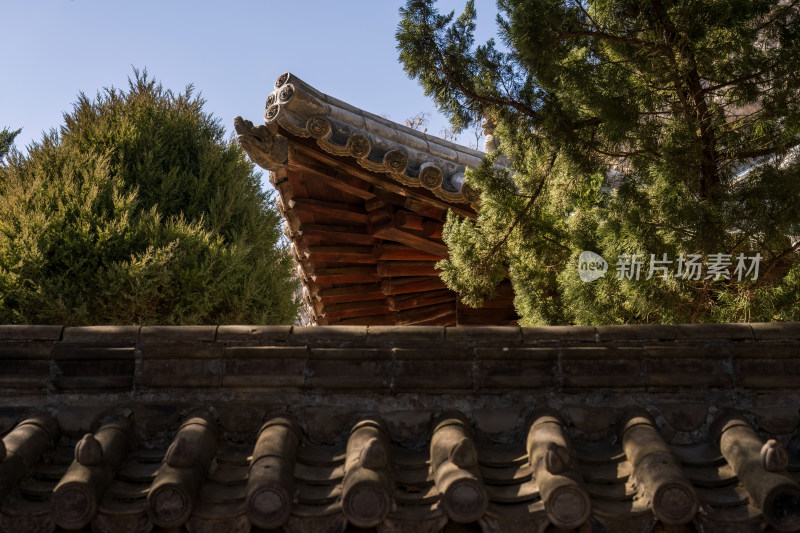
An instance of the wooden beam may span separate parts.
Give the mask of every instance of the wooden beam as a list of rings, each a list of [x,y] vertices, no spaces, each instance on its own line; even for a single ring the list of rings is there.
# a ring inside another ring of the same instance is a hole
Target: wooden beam
[[[452,291],[445,289],[446,290],[423,292],[413,293],[405,295],[389,296],[386,300],[389,309],[393,311],[402,311],[408,309],[449,302],[455,302],[457,296]]]
[[[300,198],[296,197],[289,201],[289,209],[296,210],[305,213],[333,218],[338,221],[360,225],[366,225],[367,221],[367,216],[366,212],[362,207],[307,198]]]
[[[368,200],[364,200],[364,207],[367,212],[370,212],[387,207],[388,204],[384,198],[377,196],[376,197]]]
[[[422,308],[417,308],[405,311],[378,315],[366,316],[344,319],[334,322],[340,325],[412,325],[439,319],[446,317],[455,317],[455,302],[429,306]],[[447,324],[452,323],[448,321]]]
[[[421,233],[426,236],[435,239],[441,239],[443,231],[443,223],[434,220],[426,219],[423,223],[423,227]]]
[[[440,221],[443,220],[447,210],[436,206],[434,206],[414,198],[406,198],[401,205],[405,208],[425,217]]]
[[[393,221],[393,212],[390,208],[386,207],[373,210],[368,212],[368,225],[381,226],[387,224],[391,224]]]
[[[401,210],[394,213],[395,221],[395,227],[418,231],[422,231],[423,229],[425,219],[421,216],[413,214],[407,211]]]
[[[369,232],[377,237],[402,243],[417,249],[442,257],[447,257],[448,254],[447,247],[442,243],[431,240],[418,233],[415,233],[410,230],[406,230],[395,227],[391,222],[383,224],[369,226]]]
[[[358,301],[354,302],[328,305],[324,306],[322,314],[329,320],[339,320],[364,316],[371,316],[385,314],[391,312],[385,300],[369,300],[367,301]]]
[[[313,158],[308,157],[301,153],[295,152],[290,159],[289,167],[298,172],[311,175],[325,182],[328,182],[343,192],[365,200],[374,198],[373,187],[368,183],[342,174]]]
[[[442,289],[446,287],[443,281],[437,277],[414,277],[410,278],[396,278],[384,280],[381,284],[381,290],[386,296],[400,294],[429,291]]]
[[[435,255],[401,244],[393,244],[382,242],[377,245],[374,249],[374,255],[377,260],[408,261],[438,261],[444,258],[443,256]]]
[[[326,305],[340,303],[371,300],[384,299],[386,295],[383,291],[381,284],[365,284],[363,285],[352,285],[344,287],[321,289],[317,291],[315,297]]]
[[[396,325],[408,325],[431,320],[454,314],[456,307],[455,301],[446,303],[411,309],[397,313],[398,317]]]
[[[348,263],[375,263],[374,248],[354,246],[309,246],[301,249],[301,252],[308,258],[316,262],[322,261]]]
[[[419,322],[414,325],[437,326],[455,326],[457,322],[456,314],[450,314],[444,316],[420,322]]]
[[[376,175],[353,164],[348,164],[333,156],[323,152],[314,146],[307,144],[301,139],[296,138],[287,132],[287,136],[295,149],[290,158],[290,165],[293,163],[307,165],[307,159],[303,159],[301,155],[306,155],[323,163],[324,165],[343,172],[366,182],[378,188],[429,204],[445,211],[449,209],[462,216],[472,219],[478,218],[475,211],[466,204],[460,205],[452,204],[439,199],[425,189],[419,188],[412,189],[394,182],[390,177],[383,175]]]
[[[377,272],[382,278],[391,277],[418,276],[438,276],[440,271],[435,268],[436,262],[418,261],[380,261],[377,266]]]
[[[326,268],[316,269],[310,273],[310,277],[314,282],[321,283],[364,283],[380,281],[382,277],[376,270],[374,266],[366,267],[348,267]]]
[[[355,226],[342,226],[315,224],[307,224],[303,223],[297,230],[298,235],[308,238],[314,238],[333,243],[342,243],[363,244],[368,245],[377,243],[377,240],[363,228]]]

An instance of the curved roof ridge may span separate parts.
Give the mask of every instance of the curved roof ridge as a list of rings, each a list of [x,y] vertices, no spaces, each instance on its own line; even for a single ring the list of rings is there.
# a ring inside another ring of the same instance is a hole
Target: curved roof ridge
[[[319,91],[287,71],[277,79],[274,90],[267,97],[265,109],[265,121],[267,125],[277,125],[293,136],[316,139],[317,144],[328,153],[356,158],[360,166],[370,171],[387,174],[394,180],[407,186],[427,188],[442,200],[455,203],[477,204],[480,193],[466,182],[465,169],[478,167],[482,162],[485,153],[416,130],[356,107]]]

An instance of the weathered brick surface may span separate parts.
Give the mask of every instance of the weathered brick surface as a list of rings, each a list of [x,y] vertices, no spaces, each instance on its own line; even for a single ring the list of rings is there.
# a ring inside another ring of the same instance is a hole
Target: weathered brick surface
[[[597,334],[595,328],[588,326],[551,326],[547,327],[524,327],[520,329],[525,343],[550,342],[575,343],[596,342]]]
[[[564,361],[577,360],[589,360],[594,359],[602,361],[625,359],[628,360],[643,360],[644,352],[643,348],[636,346],[616,346],[606,344],[602,345],[597,344],[595,345],[563,347],[560,352],[561,357]]]
[[[51,372],[51,366],[50,361],[46,360],[28,359],[18,359],[2,358],[0,361],[0,389],[44,389],[48,384]]]
[[[106,360],[111,359],[128,359],[133,360],[135,355],[136,350],[135,345],[119,345],[115,340],[108,343],[90,343],[80,342],[60,343],[53,346],[52,351],[52,357],[57,360],[62,359]]]
[[[249,339],[254,340],[258,337],[263,344],[227,346],[224,351],[225,369],[222,378],[222,388],[241,388],[288,390],[302,390],[305,384],[306,374],[306,360],[308,356],[308,348],[304,346],[288,346],[284,345],[272,346],[266,345],[265,336],[279,337],[283,338],[283,333],[271,327],[267,330],[262,330]],[[225,332],[226,337],[231,332]]]
[[[696,430],[702,427],[707,421],[709,405],[699,402],[688,402],[674,403],[659,403],[657,407],[666,420],[674,430],[687,432]]]
[[[590,405],[568,405],[565,410],[572,424],[581,431],[592,434],[607,431],[609,427],[613,425],[617,417],[617,413],[612,409],[600,407],[594,407]]]
[[[367,330],[367,337],[366,342],[370,345],[388,346],[427,345],[437,345],[442,344],[445,340],[445,328],[434,326],[369,326]]]
[[[750,324],[753,334],[755,340],[788,340],[800,342],[800,322],[786,323],[772,322],[774,323],[754,323]]]
[[[53,380],[53,385],[58,389],[130,389],[133,384],[135,362],[134,362],[132,350],[128,358],[102,359],[60,359],[56,361],[56,375]]]
[[[55,345],[50,341],[24,340],[0,340],[0,359],[12,358],[23,359],[50,359]]]
[[[216,340],[228,343],[282,343],[287,341],[292,331],[292,326],[258,326],[236,325],[224,325],[218,327]]]
[[[782,388],[793,389],[800,389],[800,358],[792,359],[736,359],[733,364],[738,386],[751,388],[776,389]]]
[[[726,359],[730,357],[729,346],[718,343],[703,341],[694,342],[680,341],[669,344],[648,344],[644,346],[644,355],[649,359],[667,360],[690,359]]]
[[[445,338],[447,342],[464,343],[473,343],[476,345],[510,345],[519,344],[522,340],[521,328],[514,326],[471,326],[469,327],[449,327],[445,328]]]
[[[749,410],[755,417],[755,421],[758,428],[771,434],[778,435],[783,435],[792,433],[800,424],[800,411],[797,405],[791,406],[766,406],[750,408]]]
[[[726,367],[725,361],[717,359],[707,359],[691,358],[689,359],[651,359],[647,361],[647,368],[648,386],[655,387],[708,387],[715,388],[732,387],[733,379]]]
[[[651,340],[673,340],[678,338],[678,331],[675,326],[667,325],[610,325],[606,326],[597,326],[596,329],[599,342]]]
[[[223,343],[213,342],[182,340],[180,341],[153,341],[140,344],[139,349],[143,358],[148,359],[194,358],[201,359],[210,359],[221,358],[224,347]]]
[[[487,434],[497,434],[512,431],[518,427],[522,418],[523,407],[498,408],[496,409],[492,408],[475,409],[472,413],[477,428],[479,432]]]
[[[135,343],[139,336],[140,326],[83,326],[79,327],[64,327],[61,339],[64,343],[73,342],[99,342],[105,344],[116,341],[130,343]]]
[[[0,325],[0,340],[48,340],[55,341],[60,339],[63,326],[51,325]]]
[[[203,341],[210,342],[215,340],[216,336],[217,326],[143,326],[140,331],[140,340],[144,342],[153,341]]]
[[[390,349],[357,347],[349,348],[316,347],[310,348],[306,367],[306,375],[305,386],[307,390],[321,389],[326,390],[361,391],[389,391],[391,382],[391,353]],[[357,335],[363,342],[364,338],[359,330]]]
[[[263,393],[331,391],[391,398],[393,394],[579,393],[594,389],[661,394],[677,390],[701,396],[707,390],[800,390],[800,324],[710,324],[667,326],[619,326],[520,328],[515,327],[463,328],[421,327],[344,327],[238,326],[138,327],[120,326],[63,327],[0,326],[0,391],[119,391],[190,389],[216,394],[224,390]]]
[[[413,358],[415,359],[397,359],[394,371],[394,390],[410,392],[417,390],[448,390],[471,391],[473,387],[473,365],[471,360],[462,361],[454,360],[447,360],[439,361],[431,359],[425,360]]]
[[[528,391],[532,389],[553,388],[559,385],[558,369],[554,361],[550,361],[543,359],[513,359],[500,361],[493,360],[489,361],[478,361],[476,365],[476,390],[483,391],[498,389],[506,389]]]
[[[733,343],[724,347],[724,350],[734,358],[759,359],[757,358],[770,359],[794,359],[800,357],[800,341],[789,340],[783,341],[778,341],[769,340],[753,343]]]
[[[679,338],[696,339],[715,339],[731,341],[740,340],[753,340],[753,333],[750,324],[731,323],[729,324],[683,324],[675,326]]]
[[[135,379],[135,385],[139,387],[154,388],[220,387],[222,383],[223,363],[221,359],[212,360],[200,359],[179,359],[146,359],[142,360]]]
[[[334,347],[346,345],[363,345],[367,336],[367,326],[337,326],[333,327],[293,327],[289,342],[296,345],[300,344],[314,346],[329,346]]]
[[[468,347],[446,346],[438,347],[396,348],[392,349],[393,356],[397,359],[420,359],[444,361],[447,360],[472,360],[474,356],[474,349]]]
[[[316,347],[308,350],[308,358],[331,361],[340,360],[388,360],[392,357],[390,348],[338,348]]]
[[[224,357],[227,359],[250,359],[307,358],[309,349],[305,346],[269,346],[259,345],[257,346],[240,346],[226,347],[224,351]]]
[[[596,357],[591,359],[583,359],[573,358],[562,361],[563,383],[564,387],[595,388],[611,389],[618,388],[645,388],[647,383],[643,361],[632,359],[609,359]]]
[[[290,389],[302,390],[305,382],[305,373],[306,363],[305,359],[295,358],[248,358],[244,359],[225,359],[225,370],[222,380],[222,387],[240,387]]]
[[[475,352],[477,360],[539,360],[555,361],[559,354],[559,349],[554,347],[527,346],[525,347],[506,347],[484,348],[476,348]]]
[[[390,392],[390,375],[391,361],[387,359],[364,359],[349,360],[331,359],[309,359],[307,366],[308,376],[306,380],[306,388],[310,390],[318,389],[329,390],[343,390],[360,392],[373,391],[379,391]]]

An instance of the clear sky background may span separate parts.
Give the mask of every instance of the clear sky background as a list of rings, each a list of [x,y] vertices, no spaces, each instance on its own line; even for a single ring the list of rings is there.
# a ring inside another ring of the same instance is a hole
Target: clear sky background
[[[205,110],[219,118],[229,134],[232,130],[235,115],[263,124],[264,102],[279,74],[288,70],[319,90],[361,108],[398,122],[424,111],[432,116],[427,132],[438,136],[447,123],[414,80],[408,78],[400,65],[394,36],[404,0],[188,1],[176,0],[0,0],[0,28],[5,50],[0,77],[0,128],[23,129],[15,144],[22,151],[30,142],[40,140],[43,133],[62,124],[62,113],[71,109],[81,91],[92,97],[104,87],[126,88],[134,67],[148,70],[149,74],[177,93],[192,83],[206,101]],[[494,0],[477,0],[478,19],[477,40],[481,43],[496,33]],[[464,0],[439,0],[440,12],[463,11]],[[466,131],[457,141],[466,145],[476,143]]]

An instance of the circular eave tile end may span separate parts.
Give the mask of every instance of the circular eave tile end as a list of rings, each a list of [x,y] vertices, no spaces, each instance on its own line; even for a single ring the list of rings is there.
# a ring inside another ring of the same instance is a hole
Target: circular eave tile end
[[[385,520],[391,509],[391,498],[385,489],[370,482],[362,482],[352,485],[344,496],[342,502],[342,511],[349,523],[361,528],[370,528],[378,525]]]
[[[55,522],[61,527],[68,530],[80,530],[87,526],[95,516],[98,508],[95,494],[87,484],[75,482],[71,482],[60,486],[53,495],[51,507]]]
[[[698,499],[692,488],[684,483],[668,483],[660,487],[656,492],[653,498],[652,506],[654,515],[665,524],[670,525],[683,525],[691,521],[697,513],[699,506]]]
[[[441,498],[440,503],[445,513],[453,522],[462,523],[471,523],[480,519],[486,511],[488,504],[488,498],[482,483],[476,479],[470,478],[463,478],[454,481],[449,485]]]
[[[557,527],[563,529],[574,529],[579,527],[585,523],[588,519],[591,511],[591,506],[588,494],[582,489],[576,485],[562,485],[551,492],[545,502],[545,510],[549,519]]]
[[[253,492],[248,500],[247,514],[250,521],[259,527],[265,529],[276,529],[285,524],[289,517],[291,512],[291,500],[287,492],[281,488],[273,487],[259,489]]]

